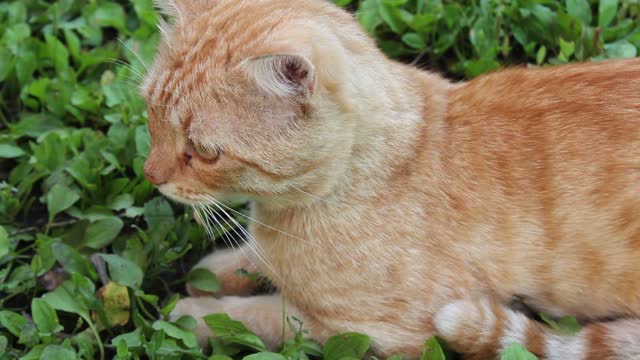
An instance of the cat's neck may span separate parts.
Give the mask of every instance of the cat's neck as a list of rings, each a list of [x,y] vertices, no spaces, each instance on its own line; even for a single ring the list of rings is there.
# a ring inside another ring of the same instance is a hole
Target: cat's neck
[[[388,192],[390,187],[399,186],[397,177],[399,172],[410,173],[415,166],[426,166],[412,161],[418,152],[426,151],[424,143],[429,142],[434,134],[428,132],[429,127],[442,121],[446,114],[447,94],[452,85],[446,80],[437,75],[398,64],[387,68],[386,72],[380,71],[376,74],[379,87],[369,90],[357,121],[356,142],[354,148],[351,173],[336,191],[339,197],[366,199],[379,196],[381,192]]]
[[[298,211],[318,205],[326,211],[327,207],[338,207],[356,202],[363,202],[389,192],[390,187],[397,185],[395,177],[398,172],[411,173],[413,167],[426,165],[414,163],[416,152],[425,151],[424,143],[430,141],[435,134],[429,133],[428,128],[442,121],[446,113],[448,92],[454,85],[437,75],[390,61],[376,62],[379,68],[372,66],[360,73],[354,73],[350,80],[351,88],[343,97],[345,101],[344,107],[349,109],[348,119],[351,129],[344,129],[353,133],[348,167],[330,192],[320,196],[304,193],[299,201],[292,200],[278,201],[276,207],[271,203],[257,201],[254,207],[257,215],[267,212],[289,212],[293,206]]]

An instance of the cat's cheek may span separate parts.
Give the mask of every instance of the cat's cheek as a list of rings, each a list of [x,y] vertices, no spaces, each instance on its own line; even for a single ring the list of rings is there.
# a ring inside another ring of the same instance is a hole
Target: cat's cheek
[[[227,158],[223,155],[214,163],[196,162],[186,174],[187,178],[193,182],[197,183],[197,187],[203,190],[206,189],[210,192],[224,192],[225,190],[229,191],[235,187],[238,177],[242,171],[240,167],[231,160]]]

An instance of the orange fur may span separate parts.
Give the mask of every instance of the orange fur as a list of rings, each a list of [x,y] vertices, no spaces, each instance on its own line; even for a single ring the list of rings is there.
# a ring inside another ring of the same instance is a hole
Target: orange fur
[[[423,340],[437,332],[476,358],[492,358],[513,337],[549,359],[599,358],[622,359],[640,355],[640,326],[635,319],[590,326],[573,339],[561,338],[500,305],[518,294],[533,308],[556,316],[571,315],[584,319],[640,317],[640,60],[623,60],[535,69],[516,68],[493,73],[456,85],[438,76],[387,59],[347,13],[322,0],[212,0],[205,7],[197,0],[165,0],[165,9],[177,8],[175,24],[162,28],[165,36],[143,90],[149,106],[152,147],[144,172],[169,197],[189,204],[210,204],[213,198],[236,193],[252,198],[252,238],[253,262],[278,286],[287,301],[287,312],[302,317],[315,338],[321,340],[340,331],[360,331],[371,335],[376,353],[419,355]],[[279,295],[243,300],[247,310],[228,299],[186,299],[175,313],[207,314],[226,310],[269,337],[283,325],[273,311]],[[215,161],[192,152],[193,148],[223,150]],[[485,328],[464,310],[475,309],[492,321]],[[548,342],[560,346],[559,356],[552,355]],[[217,262],[200,264],[220,273]],[[629,343],[623,354],[615,345]]]

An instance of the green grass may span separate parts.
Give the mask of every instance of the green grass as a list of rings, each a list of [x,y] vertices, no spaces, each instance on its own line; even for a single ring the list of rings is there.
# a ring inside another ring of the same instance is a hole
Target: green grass
[[[215,355],[203,352],[194,342],[193,319],[185,318],[171,324],[166,319],[188,280],[195,286],[211,290],[218,286],[216,278],[207,272],[187,273],[196,260],[213,246],[195,221],[190,210],[164,200],[141,175],[149,144],[145,106],[135,88],[152,57],[159,37],[155,27],[158,17],[151,0],[114,1],[106,0],[11,0],[0,3],[0,239],[0,359],[27,359],[164,358],[215,359],[241,358],[252,353],[251,360],[303,359],[323,355],[326,359],[363,358],[370,342],[365,335],[353,334],[332,338],[324,347],[304,339],[304,330],[292,318],[291,323],[300,336],[286,345],[280,354],[260,353],[264,348],[260,340],[230,319],[220,316],[209,317],[209,324],[227,335],[214,342]],[[640,45],[640,4],[631,0],[504,1],[366,0],[360,3],[338,0],[341,5],[360,10],[358,18],[389,55],[458,78],[469,78],[504,65],[561,63],[581,60],[636,56]],[[425,359],[445,358],[434,338],[425,344]],[[521,348],[512,347],[505,359],[526,358]],[[243,204],[229,204],[239,211],[244,211]]]

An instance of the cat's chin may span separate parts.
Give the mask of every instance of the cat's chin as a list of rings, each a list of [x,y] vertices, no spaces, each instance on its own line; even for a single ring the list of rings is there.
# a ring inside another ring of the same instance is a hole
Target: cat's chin
[[[213,194],[209,193],[196,193],[196,192],[185,194],[181,193],[174,184],[163,184],[157,187],[163,195],[176,202],[192,206],[209,205],[215,202],[222,203],[229,203],[227,202],[238,203],[247,202],[251,200],[246,196],[235,194],[227,194],[217,193]]]
[[[180,194],[177,188],[174,184],[163,184],[157,187],[161,194],[174,201],[180,203],[187,205],[195,206],[200,205],[205,205],[211,203],[211,200],[206,199],[210,196],[203,194]]]

